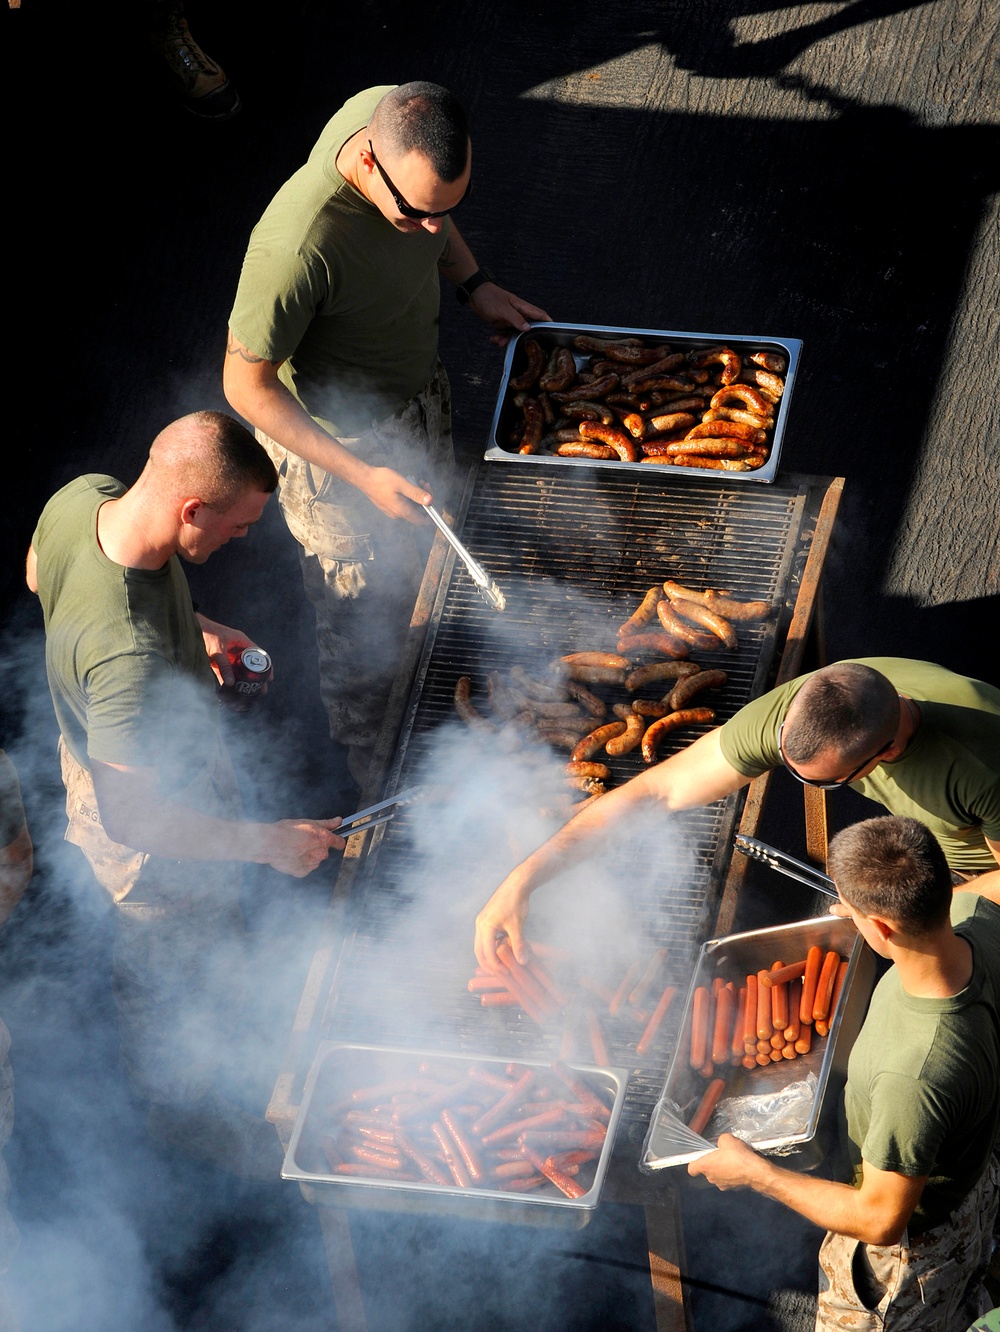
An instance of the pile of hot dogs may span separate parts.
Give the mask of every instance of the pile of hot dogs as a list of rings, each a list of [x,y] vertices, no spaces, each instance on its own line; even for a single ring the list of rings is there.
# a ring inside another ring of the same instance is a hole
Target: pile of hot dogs
[[[770,606],[764,601],[741,602],[713,588],[698,592],[670,580],[650,587],[635,610],[618,628],[617,651],[584,651],[569,653],[553,662],[543,677],[535,676],[515,665],[504,679],[496,671],[487,674],[488,717],[474,705],[472,678],[462,675],[455,685],[454,702],[459,716],[470,725],[486,730],[503,727],[528,728],[550,744],[571,751],[564,773],[574,786],[600,795],[613,774],[604,759],[624,756],[639,748],[647,765],[657,761],[658,746],[668,734],[682,727],[710,723],[716,717],[713,708],[691,705],[701,693],[722,687],[729,677],[723,669],[705,669],[688,659],[690,650],[736,650],[738,643],[736,624],[766,620]],[[613,691],[624,689],[630,697],[607,702],[592,691],[594,686]]]
[[[576,1200],[590,1189],[611,1118],[611,1089],[602,1081],[557,1061],[547,1067],[440,1059],[420,1062],[414,1073],[347,1092],[324,1108],[319,1140],[332,1174],[444,1187],[515,1192],[554,1190]]]
[[[727,1083],[719,1071],[731,1066],[752,1070],[810,1053],[814,1036],[821,1038],[828,1035],[849,963],[834,950],[814,945],[808,949],[806,958],[787,965],[778,960],[768,969],[745,975],[741,982],[716,977],[711,987],[702,984],[693,989],[688,1043],[690,1067],[709,1081],[688,1126],[701,1133],[707,1125]]]
[[[636,1055],[642,1059],[653,1047],[676,994],[676,985],[665,982],[668,960],[667,949],[661,948],[629,965],[616,984],[610,985],[578,970],[567,952],[541,943],[532,943],[532,955],[524,966],[516,960],[506,940],[496,949],[502,971],[489,973],[480,967],[468,983],[469,992],[478,996],[482,1007],[517,1007],[541,1027],[561,1023],[561,1060],[579,1056],[578,1044],[584,1033],[594,1064],[608,1067],[609,1061],[605,1028],[610,1025],[621,1045],[636,1041]]]
[[[525,454],[547,452],[560,456],[749,472],[763,466],[770,455],[777,407],[785,390],[786,356],[761,349],[745,356],[728,345],[681,349],[662,343],[651,346],[643,337],[599,338],[581,334],[572,339],[572,350],[535,330],[517,346],[523,365],[508,381],[509,402],[516,421],[506,446]]]

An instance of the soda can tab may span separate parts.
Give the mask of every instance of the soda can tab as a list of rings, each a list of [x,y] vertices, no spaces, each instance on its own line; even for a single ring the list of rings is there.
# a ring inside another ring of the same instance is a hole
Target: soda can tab
[[[269,654],[261,648],[252,646],[233,646],[227,651],[235,677],[234,684],[220,686],[219,693],[220,700],[233,710],[240,712],[248,711],[262,695],[267,684],[273,677],[273,668]]]

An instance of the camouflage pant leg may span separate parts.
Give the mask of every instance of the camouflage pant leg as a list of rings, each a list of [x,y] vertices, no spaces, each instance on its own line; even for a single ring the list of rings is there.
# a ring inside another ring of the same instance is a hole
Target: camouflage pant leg
[[[321,697],[328,716],[331,736],[342,744],[367,750],[374,744],[404,645],[434,529],[388,518],[359,491],[289,453],[259,431],[257,435],[279,470],[279,502],[290,531],[299,544],[304,587],[316,614]],[[387,467],[428,484],[438,505],[445,503],[454,472],[449,384],[442,366],[424,391],[393,418],[376,424],[362,436],[339,442],[372,466]]]
[[[82,849],[100,885],[114,904],[116,915],[112,978],[122,1059],[134,1095],[149,1102],[174,1103],[197,1100],[213,1086],[225,1056],[233,1049],[233,1029],[243,1000],[243,921],[239,894],[241,867],[231,862],[174,861],[137,851],[109,839],[102,826],[91,776],[60,741],[62,774],[67,793],[68,839]],[[240,813],[239,797],[228,756],[220,745],[180,797],[210,815],[232,819]]]
[[[243,922],[237,901],[188,903],[180,909],[124,900],[118,904],[113,956],[113,987],[119,1018],[120,1051],[130,1086],[138,1097],[156,1104],[192,1103],[217,1087],[220,1072],[235,1049],[237,1024],[242,1003],[245,964]]]
[[[821,1284],[816,1321],[817,1332],[960,1332],[966,1332],[973,1320],[993,1307],[982,1281],[992,1249],[992,1227],[997,1210],[1000,1173],[992,1157],[984,1176],[946,1222],[904,1244],[882,1246],[866,1245],[844,1236],[828,1233],[820,1249]],[[875,1304],[863,1301],[856,1278],[870,1281],[884,1292]]]

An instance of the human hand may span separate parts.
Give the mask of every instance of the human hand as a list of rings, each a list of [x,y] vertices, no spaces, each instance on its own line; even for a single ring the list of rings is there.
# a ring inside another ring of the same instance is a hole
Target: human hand
[[[531,958],[531,950],[524,937],[524,927],[528,913],[528,900],[507,877],[476,917],[474,949],[479,965],[490,971],[498,972],[504,969],[497,955],[498,944],[505,938],[509,941],[515,959],[523,965]]]
[[[361,488],[366,495],[382,512],[395,519],[403,519],[419,525],[430,521],[423,506],[432,502],[432,494],[426,487],[405,477],[391,469],[382,467],[370,469]]]
[[[469,301],[469,306],[479,318],[499,330],[527,331],[530,322],[551,322],[551,317],[544,311],[494,283],[485,283],[474,291]],[[501,331],[491,337],[490,341],[499,346],[505,346],[509,340],[509,335]]]
[[[222,686],[232,686],[235,681],[235,676],[229,656],[229,649],[233,647],[241,648],[258,646],[243,632],[210,620],[197,612],[196,617],[201,628],[206,651],[214,673]]]
[[[689,1163],[687,1172],[692,1176],[702,1176],[720,1190],[728,1190],[746,1187],[752,1188],[766,1162],[751,1148],[740,1139],[724,1132],[718,1139],[717,1149]]]
[[[265,848],[266,862],[280,872],[296,877],[306,877],[326,859],[332,849],[343,849],[346,840],[332,831],[342,823],[340,817],[322,820],[282,820],[267,826]]]

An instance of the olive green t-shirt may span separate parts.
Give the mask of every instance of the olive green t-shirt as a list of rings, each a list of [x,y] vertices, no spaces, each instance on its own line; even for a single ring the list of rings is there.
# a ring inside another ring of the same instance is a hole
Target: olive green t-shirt
[[[854,659],[886,676],[898,691],[920,703],[921,723],[901,757],[881,763],[868,775],[850,786],[896,815],[914,817],[928,826],[937,837],[952,868],[970,874],[998,868],[985,839],[1000,841],[1000,689],[933,664],[904,658],[874,657]],[[723,757],[738,771],[751,778],[781,764],[776,734],[793,698],[809,676],[803,675],[750,702],[720,728]]]
[[[877,984],[865,1022],[850,1055],[845,1096],[848,1135],[856,1168],[860,1174],[860,1157],[879,1170],[929,1178],[909,1227],[911,1236],[942,1223],[972,1189],[986,1168],[1000,1118],[1000,906],[974,893],[956,892],[951,915],[957,932],[973,949],[973,975],[967,988],[946,999],[919,998],[904,992],[895,966]]]
[[[31,542],[37,557],[38,588],[45,622],[47,677],[60,730],[73,757],[86,768],[91,761],[159,769],[161,789],[172,790],[185,785],[212,745],[219,726],[215,682],[183,570],[176,556],[156,571],[123,567],[108,559],[98,544],[96,526],[99,506],[123,494],[126,487],[112,477],[92,474],[79,477],[54,495],[43,511]]]
[[[243,345],[270,362],[284,361],[278,376],[310,414],[335,437],[354,437],[395,413],[420,392],[431,378],[437,363],[440,287],[437,263],[451,232],[447,217],[439,233],[399,231],[338,172],[335,159],[344,143],[368,122],[376,105],[391,86],[371,88],[350,99],[329,121],[305,163],[279,190],[251,234],[229,326]]]

